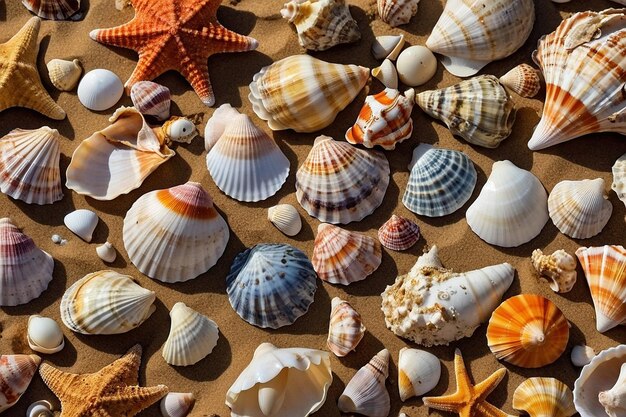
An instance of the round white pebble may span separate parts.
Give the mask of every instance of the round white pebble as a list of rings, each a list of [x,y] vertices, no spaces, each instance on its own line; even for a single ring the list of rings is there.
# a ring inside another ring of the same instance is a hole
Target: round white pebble
[[[401,82],[412,87],[422,85],[431,79],[437,71],[437,60],[433,53],[427,48],[423,46],[412,46],[403,50],[397,60],[396,67]]]
[[[87,72],[80,82],[77,90],[77,94],[80,101],[84,106],[91,110],[100,111],[107,110],[116,104],[122,96],[124,90],[123,85],[119,77],[114,73],[105,69],[97,69]]]
[[[62,241],[62,237],[57,234],[53,234],[51,238],[52,242],[56,244],[60,244]]]

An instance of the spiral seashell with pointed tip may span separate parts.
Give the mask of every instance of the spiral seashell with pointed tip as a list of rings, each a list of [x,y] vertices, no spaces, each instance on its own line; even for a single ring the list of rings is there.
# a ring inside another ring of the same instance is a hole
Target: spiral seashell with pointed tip
[[[439,359],[435,355],[423,350],[404,348],[399,351],[398,370],[398,386],[401,400],[404,401],[414,396],[420,396],[425,394],[435,388],[440,380],[441,372],[441,364]]]
[[[185,417],[189,414],[195,402],[195,399],[192,393],[170,392],[163,397],[160,402],[160,410],[163,417]]]
[[[79,11],[81,2],[80,0],[22,0],[22,4],[30,11],[42,18],[52,20],[67,20]]]
[[[54,414],[52,410],[52,404],[45,400],[39,400],[29,405],[26,411],[26,417],[54,417]]]
[[[411,17],[415,16],[418,10],[418,4],[420,0],[377,0],[377,7],[379,15],[383,21],[393,27],[409,23]]]
[[[169,88],[151,81],[140,81],[133,84],[130,91],[130,97],[135,108],[144,115],[154,116],[157,120],[162,121],[169,119],[170,115],[171,97]]]
[[[348,302],[343,300],[338,297],[334,297],[331,302],[331,310],[327,343],[328,348],[338,357],[343,357],[355,349],[363,337],[366,329],[362,322],[361,316]]]
[[[16,404],[29,385],[42,359],[36,355],[25,355],[19,354],[17,355],[0,355],[0,412],[4,411]]]
[[[541,276],[549,278],[549,283],[550,287],[554,292],[563,293],[570,292],[576,282],[577,276],[576,267],[577,263],[575,258],[564,250],[558,250],[549,255],[544,255],[540,249],[536,249],[532,253],[531,259],[533,266]]]
[[[420,238],[420,230],[418,225],[406,218],[394,214],[391,218],[380,227],[378,231],[378,238],[382,245],[388,249],[399,251],[407,250],[413,246]]]
[[[626,205],[626,153],[616,160],[616,161],[612,167],[613,182],[611,187],[615,192],[620,200]]]
[[[30,348],[35,351],[40,353],[51,354],[61,351],[64,347],[64,336],[62,330],[55,320],[37,315],[29,316],[28,322],[27,335],[27,340]]]
[[[626,363],[622,363],[620,370],[620,373],[614,386],[609,390],[603,391],[598,394],[598,399],[600,403],[605,409],[606,414],[612,417],[622,417],[626,412]]]
[[[384,59],[395,60],[403,48],[405,40],[403,33],[398,35],[387,35],[377,36],[371,48],[374,59]]]
[[[539,72],[529,65],[527,64],[520,64],[509,71],[501,77],[499,79],[500,83],[522,97],[527,98],[531,98],[537,95],[541,87],[541,82]]]
[[[528,413],[530,417],[570,417],[576,413],[576,409],[574,407],[572,391],[563,383],[557,379],[544,377],[534,377],[526,380],[518,386],[513,395],[513,408]]]
[[[77,59],[71,60],[73,61],[58,59],[53,59],[46,64],[50,81],[59,91],[70,91],[74,89],[78,83],[82,73],[82,69],[81,62]]]
[[[578,367],[582,367],[590,363],[592,359],[596,356],[595,351],[590,347],[586,345],[577,345],[573,347],[571,354],[571,361],[573,365]]]
[[[371,74],[374,78],[378,79],[386,88],[394,89],[398,89],[398,76],[397,71],[393,63],[389,59],[385,59],[382,64],[378,67],[372,69]]]
[[[67,228],[86,242],[91,242],[95,229],[99,221],[99,219],[96,213],[90,210],[84,209],[78,209],[67,214],[64,218],[64,223]]]
[[[388,376],[389,353],[387,349],[383,349],[369,361],[369,363],[359,369],[346,386],[338,401],[338,408],[345,413],[358,413],[370,417],[384,417],[388,416],[390,409],[390,399],[389,394],[385,386],[385,381]]]
[[[229,103],[223,104],[215,110],[205,126],[204,135],[205,151],[209,152],[222,135],[232,119],[240,114],[238,110],[233,108]]]

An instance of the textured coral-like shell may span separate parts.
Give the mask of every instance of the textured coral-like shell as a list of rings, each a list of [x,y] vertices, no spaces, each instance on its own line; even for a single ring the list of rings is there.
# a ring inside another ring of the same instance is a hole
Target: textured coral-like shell
[[[391,26],[394,27],[408,23],[412,17],[416,15],[418,8],[418,4],[420,0],[377,0],[377,5],[378,13],[382,20]]]
[[[378,231],[378,238],[382,245],[388,249],[399,251],[405,250],[410,248],[419,240],[420,234],[419,226],[407,218],[393,214],[391,218],[380,227]]]
[[[388,416],[390,409],[390,399],[389,394],[385,386],[385,381],[388,376],[389,353],[387,349],[383,349],[355,374],[346,386],[338,401],[338,408],[345,413],[358,413],[370,417],[384,417]]]
[[[315,240],[313,254],[311,260],[312,264],[320,279],[335,284],[349,285],[354,282],[363,280],[379,267],[382,260],[382,253],[380,243],[373,238],[363,234],[346,230],[328,223],[321,223],[318,227],[317,235]]]
[[[163,417],[186,417],[191,410],[195,402],[195,399],[192,393],[169,392],[171,393],[166,394],[160,402],[160,410]]]
[[[0,139],[0,191],[12,197],[23,201],[29,204],[50,204],[63,198],[59,165],[60,157],[60,133],[56,130],[45,126],[34,130],[14,129]]]
[[[487,339],[489,347],[497,358],[524,368],[538,368],[552,363],[558,359],[565,350],[569,337],[569,325],[565,317],[555,304],[540,295],[523,294],[507,299],[492,313],[487,330]]]
[[[215,265],[225,250],[229,237],[229,231],[227,223],[215,208],[210,196],[199,183],[189,182],[188,183],[166,189],[149,192],[138,199],[127,213],[124,219],[123,235],[124,245],[131,261],[141,272],[152,278],[165,282],[178,282],[192,279],[205,272]]]
[[[611,188],[614,190],[620,200],[626,205],[626,153],[616,160],[616,161],[612,167],[613,180]]]
[[[261,69],[253,78],[250,88],[251,92],[248,97],[256,114],[262,119],[267,120],[269,127],[273,130],[293,129],[298,132],[313,132],[324,128],[332,123],[339,112],[351,102],[365,85],[369,77],[369,69],[355,65],[331,64],[306,55],[298,55],[285,58]]]
[[[513,408],[528,413],[530,417],[570,417],[576,413],[576,409],[574,407],[572,391],[563,383],[557,379],[544,377],[534,377],[526,380],[518,386],[513,395]]]
[[[157,83],[149,81],[139,81],[132,85],[130,92],[130,97],[134,106],[141,114],[153,116],[158,120],[161,121],[167,120],[170,116],[170,111],[171,99],[170,90],[166,87]]]
[[[363,337],[366,329],[362,322],[361,315],[346,301],[342,300],[338,297],[334,297],[331,303],[331,308],[327,346],[336,356],[343,357],[355,349]]]
[[[540,249],[536,249],[532,253],[531,259],[533,266],[540,275],[550,279],[549,285],[554,292],[563,293],[569,292],[573,287],[576,282],[577,277],[576,268],[577,263],[575,258],[564,250],[558,250],[549,255],[544,255]]]
[[[240,114],[238,110],[234,108],[229,104],[225,103],[216,109],[208,121],[205,127],[204,133],[205,149],[208,153],[222,135],[227,126],[229,125],[232,119]]]
[[[481,75],[461,82],[452,86],[437,90],[425,91],[417,95],[416,102],[427,114],[444,122],[453,134],[459,136],[473,144],[489,148],[495,148],[511,134],[516,114],[514,102],[510,95],[500,83],[497,78],[491,75]]]
[[[441,364],[439,359],[435,355],[423,350],[404,348],[399,351],[398,370],[398,386],[401,400],[404,401],[414,396],[420,396],[435,388],[440,379],[441,373]]]
[[[605,412],[611,417],[623,417],[626,413],[626,362],[621,365],[619,377],[611,389],[600,392],[598,396],[599,401],[605,409]]]
[[[79,80],[82,73],[82,67],[80,62],[77,58],[71,61],[59,59],[53,59],[47,63],[48,73],[50,80],[55,87],[61,91],[70,91],[74,89],[78,83]]]
[[[294,236],[298,234],[302,227],[302,221],[296,208],[289,204],[279,204],[268,209],[268,220],[282,232],[288,236]]]
[[[22,4],[30,11],[42,18],[53,20],[67,20],[77,12],[80,8],[81,0],[22,0]]]
[[[327,136],[319,136],[306,159],[298,170],[296,176],[296,199],[308,213],[323,222],[347,224],[353,221],[359,221],[370,214],[382,203],[389,181],[389,164],[383,153],[376,151],[358,149],[344,142],[338,142]]]
[[[40,357],[36,355],[18,355],[0,355],[0,413],[13,406],[18,401],[29,385],[41,361]]]
[[[442,62],[448,71],[455,75],[463,77],[473,75],[492,61],[504,58],[510,55],[523,45],[531,33],[535,19],[534,0],[494,0],[487,2],[476,0],[450,0],[446,4],[443,12],[427,41],[426,45],[431,51],[444,55]]]
[[[529,65],[527,64],[520,64],[512,69],[501,77],[500,76],[499,82],[522,97],[531,98],[537,95],[541,87],[541,81],[539,72]]]

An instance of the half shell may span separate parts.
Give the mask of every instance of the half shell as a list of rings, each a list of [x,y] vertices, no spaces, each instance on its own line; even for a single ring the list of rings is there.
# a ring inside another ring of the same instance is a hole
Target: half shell
[[[16,404],[29,385],[41,361],[40,357],[36,355],[0,355],[0,413]]]
[[[81,0],[22,0],[22,4],[30,11],[42,18],[53,20],[67,20],[75,14],[80,8]]]
[[[381,18],[381,20],[393,27],[409,23],[411,17],[415,16],[418,10],[418,4],[420,0],[377,0],[378,13]]]
[[[171,98],[170,91],[167,87],[151,81],[140,81],[133,84],[130,91],[130,97],[135,108],[144,115],[154,116],[157,120],[162,121],[167,120],[170,116],[170,112]]]
[[[70,91],[74,89],[78,83],[82,73],[82,67],[80,62],[77,58],[71,61],[59,59],[53,59],[47,63],[48,74],[51,82],[59,91]]]
[[[294,236],[298,234],[302,227],[302,221],[296,208],[289,204],[279,204],[268,209],[268,220],[283,233],[288,236]]]
[[[550,255],[544,255],[540,249],[536,249],[532,253],[531,259],[533,266],[541,276],[549,278],[549,283],[550,287],[554,292],[563,293],[570,292],[576,282],[577,276],[576,268],[577,264],[576,259],[564,250],[558,250]]]
[[[531,98],[537,95],[541,87],[541,81],[539,72],[529,65],[527,64],[520,64],[512,69],[501,77],[499,79],[500,83],[522,97]]]
[[[366,329],[362,322],[361,315],[346,301],[342,300],[338,297],[333,297],[331,304],[331,310],[327,343],[329,350],[339,357],[343,357],[355,349],[363,337]]]
[[[556,379],[543,377],[534,377],[526,380],[518,386],[513,395],[513,408],[528,413],[530,417],[570,417],[576,413],[574,406],[572,392],[567,385]]]
[[[382,245],[388,249],[397,251],[401,251],[409,249],[419,240],[420,234],[420,230],[418,225],[408,219],[394,214],[391,218],[380,227],[378,231],[378,238]]]
[[[383,349],[355,374],[346,386],[338,401],[338,409],[345,413],[358,413],[370,417],[387,417],[390,410],[390,399],[389,394],[385,386],[385,381],[388,376],[389,353],[387,349]]]
[[[86,242],[91,242],[95,230],[99,221],[98,215],[93,211],[85,209],[79,209],[71,212],[64,216],[64,223],[67,228]]]
[[[404,348],[399,351],[398,370],[398,386],[401,400],[405,401],[411,397],[424,395],[436,387],[440,379],[441,373],[441,364],[439,359],[435,355],[423,350]]]
[[[377,36],[372,45],[371,50],[374,58],[379,60],[384,59],[395,60],[403,48],[405,40],[403,33],[398,35],[387,35]]]

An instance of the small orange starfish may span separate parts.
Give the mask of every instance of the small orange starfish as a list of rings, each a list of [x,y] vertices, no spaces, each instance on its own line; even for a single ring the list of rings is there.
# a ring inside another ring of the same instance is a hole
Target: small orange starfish
[[[90,32],[90,37],[96,41],[137,51],[139,55],[139,60],[135,69],[125,85],[128,90],[134,83],[144,80],[150,81],[168,70],[175,70],[185,77],[205,104],[211,107],[215,102],[214,94],[209,78],[207,59],[213,54],[227,52],[242,52],[256,49],[258,41],[252,38],[238,34],[223,27],[217,20],[216,13],[221,0],[132,0],[132,5],[136,12],[135,16],[129,23],[109,29],[97,29]]]
[[[498,370],[485,380],[477,385],[472,385],[467,372],[460,350],[456,348],[454,361],[457,386],[457,391],[453,394],[437,397],[423,397],[423,403],[428,407],[444,411],[458,413],[460,417],[512,417],[486,401],[486,397],[494,390],[506,374],[506,369],[502,368]]]

